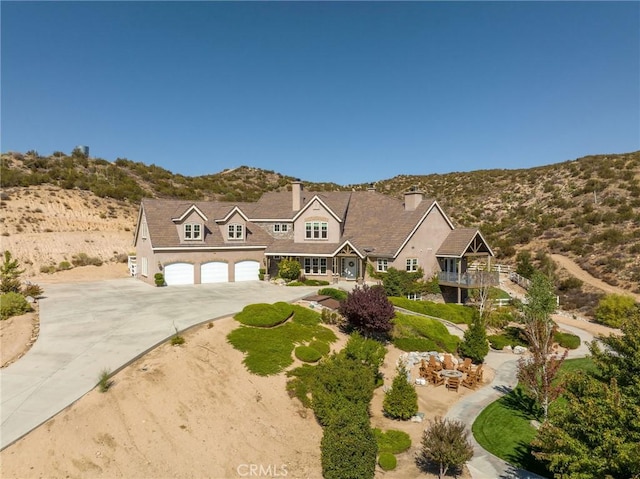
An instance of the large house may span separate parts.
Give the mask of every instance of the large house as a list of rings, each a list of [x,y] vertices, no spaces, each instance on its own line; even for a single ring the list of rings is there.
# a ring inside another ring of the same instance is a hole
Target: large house
[[[283,258],[294,258],[298,260],[306,277],[334,282],[343,280],[370,281],[372,273],[384,272],[391,268],[412,271],[423,270],[427,279],[437,273],[444,294],[449,301],[462,302],[469,288],[478,287],[479,275],[469,270],[469,266],[479,262],[489,267],[493,252],[477,229],[455,228],[436,200],[424,198],[422,192],[415,190],[404,193],[404,201],[376,192],[372,187],[367,191],[306,192],[301,182],[292,182],[291,191],[266,193],[255,203],[145,199],[141,203],[134,241],[137,259],[136,277],[153,284],[155,273],[163,273],[167,285],[190,284],[258,280],[261,268],[268,277],[277,275],[279,261]]]

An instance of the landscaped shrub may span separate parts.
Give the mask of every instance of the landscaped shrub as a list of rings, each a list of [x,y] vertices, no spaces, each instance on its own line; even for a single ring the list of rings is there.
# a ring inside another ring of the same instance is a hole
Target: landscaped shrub
[[[368,415],[362,407],[347,403],[341,405],[332,421],[325,429],[321,443],[321,454],[322,474],[325,479],[370,479],[374,477],[377,452],[377,444],[369,423]]]
[[[377,428],[373,430],[378,446],[379,453],[388,452],[388,453],[397,454],[401,453],[407,450],[411,447],[411,438],[406,432],[392,429],[385,432]]]
[[[371,287],[364,285],[361,288],[357,286],[348,294],[347,299],[342,302],[340,306],[339,311],[347,320],[350,326],[366,335],[379,334],[387,334],[393,327],[391,321],[394,316],[395,312],[393,305],[388,300],[382,287],[377,286]]]
[[[401,338],[394,338],[393,341],[394,346],[399,349],[406,352],[411,352],[415,351],[420,352],[437,351],[441,349],[440,346],[430,339],[419,337],[405,337]]]
[[[20,315],[30,311],[32,308],[26,300],[25,297],[18,293],[12,292],[0,294],[0,319],[4,320],[10,317]]]
[[[527,348],[528,344],[523,336],[522,329],[517,327],[509,327],[504,329],[504,330],[501,334],[488,336],[488,339],[492,348],[497,350],[501,350],[507,346],[515,346],[519,345]]]
[[[290,304],[283,302],[279,302],[274,304],[260,303],[248,305],[239,313],[235,315],[234,319],[245,325],[257,327],[272,327],[282,323],[288,319],[293,313],[293,308]]]
[[[397,374],[393,381],[392,386],[385,394],[383,402],[383,410],[385,415],[394,419],[407,420],[414,416],[418,411],[417,393],[413,384],[409,383],[407,370],[404,365],[400,365],[397,369]]]
[[[301,266],[298,261],[286,259],[282,259],[278,265],[279,271],[278,273],[281,278],[287,281],[294,281],[298,279],[300,275],[301,271]]]
[[[554,335],[554,341],[558,343],[561,347],[569,349],[576,349],[580,346],[581,342],[580,337],[576,335],[568,333],[565,333],[557,331]]]
[[[317,291],[319,295],[329,296],[338,301],[344,301],[347,297],[347,292],[340,289],[332,288],[323,288]]]
[[[164,276],[162,273],[156,273],[154,276],[154,281],[157,287],[160,287],[165,285],[165,281]]]
[[[308,346],[300,345],[295,348],[294,353],[296,357],[300,360],[304,362],[312,363],[316,362],[320,360],[323,355],[315,349]]]
[[[326,342],[317,340],[313,340],[309,345],[309,347],[313,348],[323,356],[329,354],[330,350],[330,345]]]
[[[376,340],[362,337],[359,333],[354,332],[349,339],[345,347],[341,353],[348,358],[356,361],[370,368],[376,381],[376,387],[383,383],[383,377],[378,370],[382,366],[387,350],[383,344]]]
[[[288,283],[287,282],[287,286],[321,286],[330,284],[328,281],[312,279],[306,279],[305,277],[305,279],[297,281],[292,281]]]
[[[378,463],[383,470],[387,471],[395,469],[397,465],[397,461],[396,456],[389,452],[381,452],[378,459]]]
[[[323,308],[321,312],[321,321],[325,324],[335,325],[339,325],[343,323],[344,319],[338,312]]]

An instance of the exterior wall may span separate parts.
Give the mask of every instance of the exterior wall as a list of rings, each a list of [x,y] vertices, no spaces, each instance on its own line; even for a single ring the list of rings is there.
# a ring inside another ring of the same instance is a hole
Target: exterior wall
[[[157,264],[161,264],[163,269],[167,265],[174,263],[189,263],[194,265],[195,275],[195,284],[201,284],[200,272],[201,264],[213,261],[219,261],[228,263],[229,267],[229,282],[235,282],[234,267],[236,262],[247,260],[259,261],[261,268],[265,268],[264,249],[253,249],[229,251],[207,251],[194,249],[194,251],[179,251],[159,252],[155,253],[153,266],[156,270],[153,272],[162,272]],[[153,284],[153,274],[150,279],[149,283]],[[152,264],[150,262],[149,269],[151,270]]]
[[[450,233],[451,229],[449,225],[438,209],[434,208],[429,213],[414,234],[399,253],[395,260],[389,263],[389,267],[393,267],[399,270],[406,270],[406,260],[410,258],[418,258],[418,267],[422,268],[426,279],[430,279],[434,274],[441,270],[435,254],[441,245]]]
[[[292,222],[286,223],[288,226],[288,231],[284,233],[280,232],[274,232],[274,224],[282,224],[286,222],[253,222],[258,226],[270,235],[275,238],[280,239],[287,239],[292,240],[294,237],[294,226]]]
[[[151,284],[154,284],[153,275],[158,271],[153,269],[152,264],[154,264],[153,253],[151,245],[151,240],[149,234],[143,234],[148,230],[146,218],[143,214],[141,219],[136,243],[134,245],[136,252],[136,261],[137,265],[135,277]],[[142,275],[142,270],[143,258],[146,258],[148,265],[148,273],[146,277]]]
[[[317,200],[315,200],[294,223],[294,241],[297,243],[307,242],[305,243],[321,242],[338,243],[341,235],[341,229],[340,224],[322,204]],[[312,221],[323,221],[328,223],[328,239],[305,239],[305,223]]]

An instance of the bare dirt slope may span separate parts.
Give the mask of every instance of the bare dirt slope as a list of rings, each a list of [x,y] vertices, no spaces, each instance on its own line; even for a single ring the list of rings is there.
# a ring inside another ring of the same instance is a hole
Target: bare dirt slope
[[[629,291],[606,283],[594,277],[569,258],[558,254],[552,254],[551,257],[557,264],[568,271],[572,275],[587,284],[593,287],[601,290],[608,294],[628,295],[633,297],[640,303],[640,295]]]

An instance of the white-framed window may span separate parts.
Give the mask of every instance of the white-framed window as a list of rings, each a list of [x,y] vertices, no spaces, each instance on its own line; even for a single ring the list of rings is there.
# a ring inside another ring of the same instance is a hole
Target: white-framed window
[[[305,222],[305,239],[328,239],[328,222],[315,221],[313,222]]]
[[[386,272],[388,269],[388,260],[383,258],[378,258],[377,261],[377,271],[380,272]]]
[[[202,231],[201,224],[195,223],[185,223],[184,226],[184,236],[185,240],[198,240],[202,239]]]
[[[408,293],[407,295],[407,299],[412,300],[418,301],[422,300],[422,295],[419,293]]]
[[[243,239],[244,235],[244,229],[243,225],[239,224],[229,224],[228,227],[228,239],[237,240]]]
[[[418,270],[418,259],[416,258],[407,258],[406,263],[406,271],[410,272],[414,272]]]
[[[148,258],[146,257],[141,257],[140,260],[140,272],[141,276],[147,277],[148,275]]]
[[[304,270],[305,274],[312,275],[325,275],[327,272],[327,258],[304,258]]]
[[[141,235],[142,239],[147,239],[148,235],[148,229],[146,221],[144,221],[141,226]]]
[[[276,233],[283,233],[288,232],[289,228],[289,225],[285,223],[283,224],[277,223],[273,225],[273,231]]]

